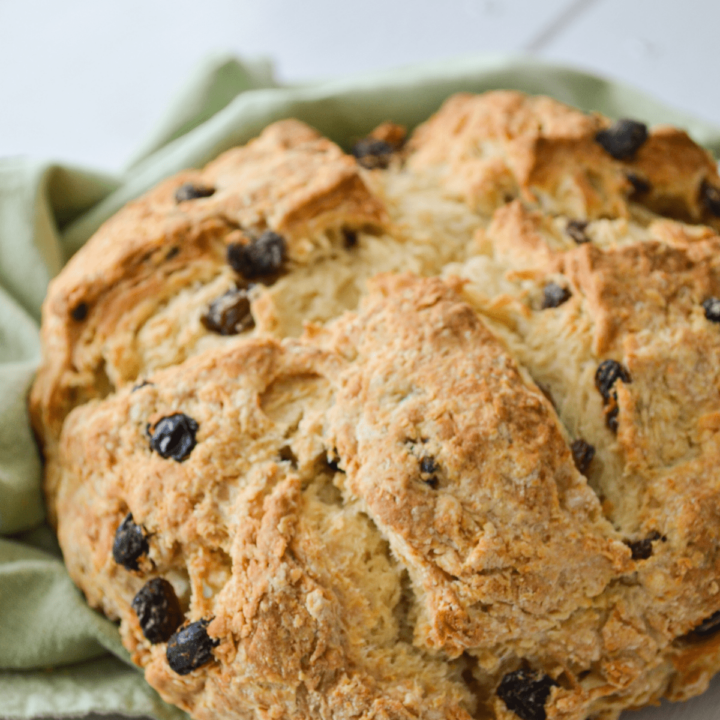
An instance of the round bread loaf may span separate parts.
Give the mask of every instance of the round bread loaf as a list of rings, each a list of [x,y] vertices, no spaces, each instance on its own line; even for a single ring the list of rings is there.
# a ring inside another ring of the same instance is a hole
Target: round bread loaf
[[[171,178],[109,220],[51,284],[43,310],[43,362],[31,394],[32,417],[45,454],[47,504],[71,575],[91,605],[119,622],[123,642],[161,696],[201,720],[247,719],[612,720],[624,709],[701,693],[720,666],[720,236],[720,182],[713,159],[681,130],[584,114],[544,97],[495,91],[481,96],[456,95],[406,141],[402,128],[386,123],[346,153],[299,121],[283,121],[201,169]]]

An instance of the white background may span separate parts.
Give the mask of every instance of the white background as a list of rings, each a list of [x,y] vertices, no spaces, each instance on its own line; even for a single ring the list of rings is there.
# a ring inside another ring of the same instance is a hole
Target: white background
[[[669,104],[720,125],[720,0],[367,0],[355,4],[333,0],[0,0],[0,156],[29,155],[115,172],[121,170],[200,60],[212,53],[228,51],[246,57],[272,57],[279,80],[297,82],[336,77],[432,59],[483,53],[516,53],[565,63],[637,86]],[[629,720],[720,720],[720,683],[716,681],[709,693],[689,703],[625,714]]]

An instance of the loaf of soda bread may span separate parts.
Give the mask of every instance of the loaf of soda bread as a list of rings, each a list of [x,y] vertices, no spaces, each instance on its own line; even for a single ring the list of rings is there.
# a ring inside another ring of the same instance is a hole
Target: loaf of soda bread
[[[623,709],[698,695],[720,668],[720,236],[720,182],[714,160],[681,130],[581,113],[546,97],[495,92],[455,96],[409,136],[388,122],[345,152],[300,121],[283,120],[207,165],[169,178],[108,221],[51,284],[42,314],[43,360],[29,402],[45,458],[47,504],[71,575],[91,605],[118,622],[124,644],[162,697],[200,720],[492,720],[615,720]]]

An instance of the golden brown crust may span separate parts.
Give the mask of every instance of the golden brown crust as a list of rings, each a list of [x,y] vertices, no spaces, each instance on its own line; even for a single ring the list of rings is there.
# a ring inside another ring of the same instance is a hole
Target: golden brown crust
[[[453,656],[471,648],[541,635],[548,630],[548,617],[567,615],[601,592],[611,576],[627,564],[627,548],[612,539],[612,529],[602,520],[597,500],[575,468],[553,410],[538,390],[527,387],[507,353],[469,308],[440,283],[403,277],[380,277],[361,315],[353,321],[339,323],[340,342],[366,361],[347,373],[330,415],[331,437],[341,458],[347,458],[348,489],[359,497],[426,598],[416,635],[418,640]],[[423,457],[431,457],[437,466],[433,488],[417,480]],[[377,466],[383,467],[384,482],[378,482]],[[572,574],[562,571],[572,563]],[[558,560],[549,566],[548,556]]]
[[[720,262],[717,255],[720,250],[720,239],[716,236],[711,239],[697,242],[686,248],[671,247],[653,240],[602,250],[590,243],[581,246],[563,258],[561,269],[571,282],[581,288],[588,304],[593,310],[595,329],[593,349],[598,356],[620,350],[618,338],[643,331],[655,334],[667,326],[682,326],[693,316],[703,315],[702,302],[709,297],[720,295]],[[628,278],[643,277],[643,283],[629,283]]]
[[[435,169],[445,187],[479,209],[488,213],[514,196],[579,219],[627,214],[625,195],[630,187],[620,164],[607,154],[595,140],[595,135],[608,123],[598,116],[587,115],[545,97],[533,97],[510,91],[496,91],[477,96],[460,94],[447,101],[436,115],[416,131],[409,146],[413,153],[409,161],[413,168]]]
[[[324,465],[329,446],[323,419],[348,362],[335,353],[301,345],[249,340],[229,351],[213,351],[153,377],[152,384],[73,411],[66,424],[60,449],[64,474],[58,496],[59,536],[67,556],[69,570],[92,604],[121,619],[124,641],[164,697],[204,718],[219,710],[212,697],[250,714],[253,708],[274,705],[294,717],[370,717],[374,708],[385,706],[389,717],[468,717],[458,704],[473,705],[466,690],[452,678],[452,669],[400,641],[392,606],[400,601],[400,570],[380,536],[346,488],[333,487],[333,473]],[[214,655],[220,660],[203,671],[203,683],[189,683],[168,668],[164,645],[153,647],[143,638],[129,601],[150,576],[182,577],[189,576],[188,620],[214,617],[208,631],[223,640]],[[151,451],[145,427],[178,410],[198,422],[197,445],[184,463],[162,458]],[[136,574],[114,564],[110,550],[113,532],[128,510],[150,535],[150,558]],[[364,635],[374,627],[377,646],[365,659]],[[97,509],[91,519],[84,516],[87,503]],[[289,447],[295,460],[282,460],[284,447]],[[99,473],[105,478],[101,486],[88,481]],[[336,547],[327,547],[326,538],[335,533]],[[343,563],[351,577],[336,574]],[[341,697],[349,683],[353,697]]]
[[[444,188],[487,214],[516,196],[545,210],[579,220],[628,216],[630,200],[640,203],[657,213],[688,222],[703,222],[718,226],[718,221],[703,197],[703,186],[720,187],[716,164],[708,152],[699,146],[684,131],[668,126],[651,128],[647,139],[631,157],[617,160],[597,142],[597,134],[611,125],[608,119],[596,114],[588,115],[546,97],[534,97],[511,91],[495,91],[480,95],[458,94],[446,102],[439,112],[417,130],[410,143],[410,164],[413,168],[436,172]]]
[[[706,223],[714,223],[705,186],[720,186],[710,157],[679,130],[655,127],[630,159],[616,160],[595,139],[611,122],[543,98],[497,92],[454,97],[401,148],[403,132],[387,123],[371,134],[397,150],[387,169],[366,170],[303,124],[286,120],[208,166],[170,179],[111,220],[53,283],[43,312],[44,364],[32,393],[31,411],[47,452],[46,491],[70,573],[92,604],[120,621],[123,641],[161,695],[203,720],[227,717],[517,719],[500,685],[520,669],[545,677],[547,696],[537,711],[551,720],[615,719],[622,709],[701,693],[720,666],[720,636],[695,631],[720,608],[720,327],[703,303],[720,295],[720,239]],[[209,662],[185,676],[171,670],[165,644],[146,641],[130,601],[148,579],[161,576],[171,582],[187,621],[209,619],[208,633],[219,640]],[[284,234],[290,258],[282,271],[244,290],[252,318],[237,336],[213,333],[201,319],[214,301],[244,281],[225,261],[228,242],[245,243],[266,229]],[[196,445],[181,463],[152,451],[149,438],[161,418],[182,411],[197,423]],[[148,535],[149,553],[130,571],[113,560],[114,532],[129,511]],[[186,182],[217,189],[211,196],[175,203],[174,192]],[[605,361],[620,363],[609,385],[595,379]]]
[[[233,275],[225,259],[227,244],[241,242],[268,229],[283,234],[291,266],[305,264],[328,250],[312,246],[312,235],[333,229],[379,227],[386,221],[384,209],[363,183],[354,160],[325,138],[298,121],[289,120],[274,124],[249,145],[229,151],[201,171],[185,171],[168,180],[112,217],[51,284],[44,304],[42,337],[44,360],[31,394],[31,411],[36,431],[48,446],[46,452],[51,454],[65,416],[73,407],[137,379],[147,365],[143,354],[157,342],[151,331],[145,344],[139,333],[162,308],[194,286],[215,284],[217,297],[232,283]],[[207,333],[199,324],[178,346],[150,366],[157,367],[180,362]],[[211,196],[177,202],[175,193],[186,183],[215,190]],[[180,318],[197,309],[191,301],[188,308],[178,309]],[[82,319],[73,317],[82,307]],[[175,335],[183,328],[172,328]]]
[[[244,240],[248,233],[258,234],[268,228],[285,236],[290,259],[302,264],[309,253],[305,237],[326,228],[380,226],[386,220],[382,205],[365,187],[354,160],[325,138],[298,121],[288,120],[275,124],[246,146],[229,151],[201,171],[185,171],[168,180],[112,217],[51,284],[44,308],[43,344],[46,357],[32,396],[44,430],[56,435],[67,410],[73,406],[73,393],[81,393],[81,401],[91,398],[98,379],[102,339],[115,333],[123,315],[149,299],[164,302],[185,285],[214,276],[225,266],[225,244]],[[177,203],[175,192],[186,183],[214,189],[214,195]],[[138,370],[130,366],[122,376],[109,378],[114,385],[133,380]],[[82,302],[89,316],[81,325],[71,314]],[[91,373],[90,383],[82,374]]]
[[[636,195],[637,200],[655,212],[689,222],[717,223],[717,218],[712,215],[703,201],[701,192],[704,182],[716,187],[720,185],[716,163],[708,152],[699,146],[683,131],[670,126],[658,126],[653,128],[648,139],[639,149],[634,157],[625,163],[630,173],[648,184],[648,189],[642,187]]]

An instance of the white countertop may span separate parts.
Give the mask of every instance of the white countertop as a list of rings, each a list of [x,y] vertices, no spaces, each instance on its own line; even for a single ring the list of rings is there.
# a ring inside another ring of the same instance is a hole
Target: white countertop
[[[715,71],[720,61],[717,37],[720,26],[720,3],[716,0],[393,0],[369,0],[352,6],[337,0],[122,0],[0,0],[0,156],[30,155],[112,172],[119,171],[154,125],[198,62],[212,52],[228,52],[246,57],[273,57],[279,80],[303,81],[335,77],[426,60],[478,53],[519,53],[568,64],[633,85],[668,103],[720,126],[720,93]],[[716,679],[710,692],[688,703],[654,708],[623,716],[635,720],[711,720],[720,717],[720,682]]]

